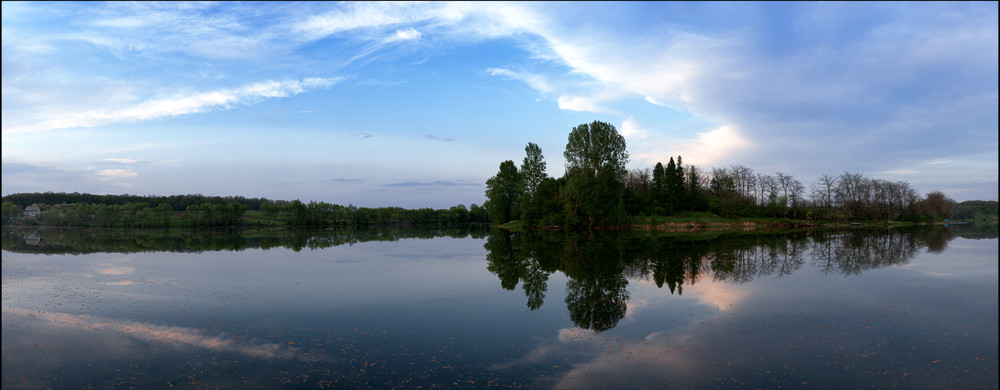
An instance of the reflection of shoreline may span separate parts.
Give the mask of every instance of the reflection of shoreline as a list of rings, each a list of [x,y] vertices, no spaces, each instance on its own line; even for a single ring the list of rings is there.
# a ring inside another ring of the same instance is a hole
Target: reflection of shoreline
[[[546,337],[531,353],[543,354],[534,360],[563,360],[562,371],[533,387],[560,388],[616,388],[626,384],[634,388],[802,388],[917,387],[954,388],[956,383],[965,383],[964,387],[996,387],[996,254],[977,252],[990,248],[988,243],[956,247],[952,256],[922,252],[929,246],[917,245],[917,255],[905,263],[949,270],[970,254],[984,254],[978,262],[992,263],[992,276],[970,273],[950,276],[949,280],[929,280],[945,275],[906,267],[896,272],[878,272],[870,277],[828,277],[808,269],[785,278],[773,277],[752,284],[736,284],[711,278],[702,280],[683,297],[697,299],[697,304],[686,299],[664,300],[638,317],[642,325],[621,325],[619,331],[604,333],[568,327]],[[736,292],[745,296],[728,310],[688,311],[693,305],[712,304],[713,290]],[[662,296],[651,279],[629,279],[643,286],[630,289],[637,300]],[[869,244],[892,242],[899,239],[930,240],[934,238],[914,236],[890,236],[872,240]],[[689,321],[671,321],[670,314]]]
[[[296,251],[308,248],[312,250],[366,242],[393,242],[405,239],[428,239],[438,237],[465,238],[484,238],[490,228],[477,225],[459,225],[442,228],[356,228],[313,230],[244,231],[228,229],[177,229],[49,228],[39,228],[28,231],[3,228],[3,250],[20,253],[57,254],[168,252],[238,251],[249,249],[287,248]]]
[[[912,229],[854,229],[831,233],[817,232],[731,234],[704,238],[628,234],[580,235],[492,230],[485,245],[488,270],[498,276],[504,289],[513,290],[520,284],[527,299],[529,309],[535,310],[542,306],[550,274],[558,271],[568,276],[565,301],[571,321],[579,327],[600,332],[615,328],[636,303],[629,303],[628,280],[649,280],[661,289],[666,284],[671,294],[683,295],[685,286],[700,283],[709,286],[747,283],[761,277],[791,275],[809,263],[824,274],[857,275],[869,270],[906,264],[924,248],[932,252],[941,252],[956,235],[947,228],[931,226]],[[700,297],[723,312],[742,298],[721,289]]]

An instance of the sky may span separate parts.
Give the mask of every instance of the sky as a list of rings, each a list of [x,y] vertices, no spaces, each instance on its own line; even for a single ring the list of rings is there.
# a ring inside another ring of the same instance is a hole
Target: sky
[[[996,2],[903,3],[541,2],[490,3],[156,2],[2,2],[2,193],[47,192],[156,195],[195,194],[325,202],[368,207],[442,208],[484,203],[485,183],[506,159],[520,165],[527,142],[540,145],[551,177],[563,176],[565,144],[572,127],[597,120],[613,124],[627,141],[630,169],[648,168],[677,156],[705,171],[742,164],[761,174],[789,173],[808,187],[822,174],[862,173],[865,177],[907,182],[921,194],[938,190],[958,201],[998,199],[998,6]]]

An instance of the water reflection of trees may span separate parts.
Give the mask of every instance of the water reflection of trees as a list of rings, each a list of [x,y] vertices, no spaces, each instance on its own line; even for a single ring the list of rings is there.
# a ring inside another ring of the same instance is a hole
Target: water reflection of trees
[[[704,277],[732,283],[745,283],[761,277],[790,275],[809,263],[824,274],[857,275],[873,269],[906,264],[922,250],[935,252],[944,250],[950,240],[958,236],[952,230],[938,225],[906,229],[856,229],[841,231],[806,231],[744,234],[728,233],[712,236],[669,236],[631,233],[585,234],[562,232],[512,232],[501,230],[491,230],[486,243],[488,270],[496,275],[504,289],[513,290],[520,284],[530,310],[541,308],[547,291],[549,275],[558,271],[567,275],[566,302],[571,320],[582,328],[602,331],[614,328],[625,315],[629,297],[627,280],[651,280],[660,288],[666,285],[671,294],[683,294],[685,285],[693,285]]]
[[[4,229],[2,235],[2,247],[5,251],[26,253],[55,254],[166,252],[237,251],[248,249],[288,248],[297,251],[308,249],[312,250],[371,241],[392,242],[404,239],[428,239],[436,237],[462,238],[466,237],[481,238],[486,236],[488,228],[474,225],[464,225],[438,229],[416,228],[366,228],[314,230],[251,231],[224,229],[84,229],[72,228]]]

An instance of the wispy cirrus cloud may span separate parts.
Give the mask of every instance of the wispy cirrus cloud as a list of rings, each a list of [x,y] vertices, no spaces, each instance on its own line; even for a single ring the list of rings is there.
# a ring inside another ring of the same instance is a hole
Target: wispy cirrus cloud
[[[3,133],[7,134],[58,129],[96,126],[119,123],[127,123],[165,118],[230,108],[236,105],[255,103],[265,99],[293,96],[314,88],[328,88],[342,80],[342,76],[330,78],[308,78],[300,80],[268,81],[251,84],[236,88],[225,88],[212,91],[150,100],[114,110],[95,110],[80,112],[69,112],[57,118],[44,119],[34,123],[3,124]]]
[[[542,93],[550,93],[555,91],[555,89],[545,77],[541,75],[524,72],[515,71],[510,69],[502,68],[487,68],[486,72],[492,76],[498,76],[523,82],[532,88]]]
[[[918,167],[907,179],[931,184],[966,175],[956,167],[976,155],[978,174],[960,179],[975,183],[996,175],[996,3],[872,4],[862,6],[865,12],[843,4],[796,3],[777,7],[765,3],[736,7],[723,3],[632,3],[624,5],[535,2],[491,3],[428,2],[268,3],[63,3],[58,13],[30,3],[4,3],[3,126],[5,157],[20,153],[43,156],[33,150],[44,130],[135,123],[231,109],[246,104],[316,91],[322,87],[303,85],[309,77],[349,74],[357,93],[351,103],[375,108],[389,100],[363,101],[392,87],[397,97],[424,86],[425,75],[460,72],[477,91],[457,89],[435,109],[447,110],[451,100],[471,94],[503,92],[516,99],[536,100],[530,109],[571,111],[547,116],[620,122],[635,163],[679,155],[700,166],[739,163],[767,171],[782,171],[807,180],[821,173],[847,171],[874,173]],[[309,103],[316,117],[287,120],[271,113],[268,129],[344,126],[355,112],[338,110],[349,105],[313,105],[310,99],[297,99],[293,104]],[[462,135],[462,142],[476,147],[482,136],[466,128],[446,128],[440,130],[406,129],[409,139],[433,132]],[[379,142],[391,143],[390,134],[407,126],[378,124],[391,119],[380,118],[370,125],[350,125],[379,135]],[[423,100],[405,104],[421,111]],[[425,139],[447,141],[443,136],[431,135]],[[489,175],[481,171],[457,177]],[[95,155],[89,161],[115,155]]]
[[[194,3],[183,6],[142,2],[136,3],[119,3],[104,7],[85,7],[80,13],[90,18],[89,26],[91,31],[83,34],[66,36],[67,39],[78,39],[105,46],[115,53],[130,58],[146,55],[159,55],[163,53],[183,54],[201,58],[222,59],[249,59],[284,51],[280,42],[283,38],[276,27],[260,24],[259,19],[264,17],[282,20],[282,8],[271,6],[247,6],[239,4],[232,4],[226,7],[228,12],[219,12],[218,5],[210,3]]]
[[[310,40],[317,40],[332,35],[353,30],[360,29],[402,24],[416,21],[422,18],[414,13],[415,6],[409,5],[397,6],[385,3],[349,3],[342,9],[337,9],[311,16],[304,21],[297,23],[290,29]]]
[[[540,22],[538,14],[531,12],[524,6],[507,3],[475,4],[454,2],[406,3],[374,2],[342,3],[330,10],[325,10],[293,24],[290,31],[308,40],[318,40],[334,35],[347,34],[373,37],[373,32],[394,28],[397,38],[411,38],[417,30],[413,30],[415,25],[432,31],[436,34],[463,41],[496,38],[527,31],[527,28]]]

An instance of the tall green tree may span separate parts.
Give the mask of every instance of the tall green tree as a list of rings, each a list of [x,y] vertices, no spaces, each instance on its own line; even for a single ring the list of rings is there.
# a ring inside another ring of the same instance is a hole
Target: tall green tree
[[[657,162],[653,170],[652,178],[651,193],[654,214],[664,214],[664,201],[666,192],[665,190],[666,186],[665,169],[661,162]]]
[[[567,224],[573,226],[598,226],[621,223],[624,217],[623,190],[623,182],[629,157],[624,138],[613,125],[603,122],[596,121],[574,127],[569,136],[565,152],[567,184],[563,194],[563,201],[567,216]]]
[[[547,179],[546,168],[546,163],[540,147],[536,144],[529,142],[525,148],[526,156],[523,160],[520,171],[524,187],[524,193],[520,202],[521,211],[520,209],[521,218],[530,223],[533,223],[541,217],[538,205],[540,201],[537,196],[538,188],[543,180]]]
[[[589,124],[582,124],[576,127],[571,131],[564,155],[567,166],[567,172],[574,170],[580,171],[592,177],[596,177],[605,172],[620,182],[626,172],[626,165],[629,159],[624,138],[613,125],[603,122],[595,121]]]
[[[533,197],[539,184],[547,177],[546,170],[546,163],[540,147],[536,144],[529,142],[525,148],[526,155],[521,166],[521,171],[526,191]]]
[[[706,198],[701,185],[700,172],[696,166],[690,166],[687,172],[686,184],[687,188],[686,192],[688,197],[688,206],[692,211],[696,211],[706,210],[708,207]]]
[[[678,168],[672,156],[664,170],[665,174],[664,176],[665,182],[664,187],[664,207],[667,215],[671,215],[679,208],[680,190],[681,185],[680,178],[678,174]]]
[[[673,210],[678,211],[687,208],[688,200],[687,188],[685,184],[685,178],[686,180],[685,171],[682,162],[682,157],[678,154],[675,167],[673,172],[674,176],[670,181],[673,186],[674,200],[675,205]]]
[[[523,193],[524,187],[521,175],[518,170],[513,161],[507,160],[500,164],[499,171],[497,175],[487,180],[486,201],[483,205],[489,215],[492,222],[500,224],[508,222],[514,219],[516,213],[519,209],[518,201]]]

